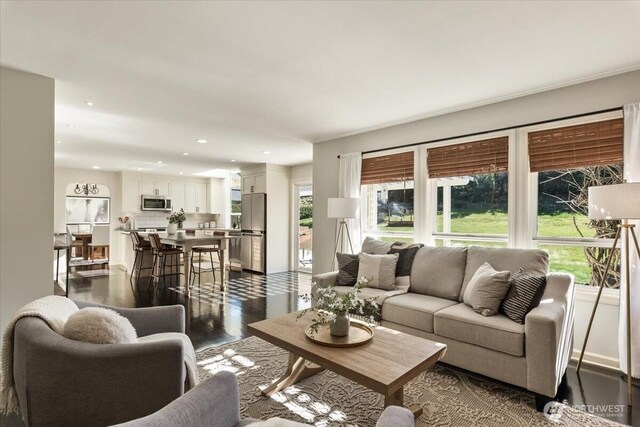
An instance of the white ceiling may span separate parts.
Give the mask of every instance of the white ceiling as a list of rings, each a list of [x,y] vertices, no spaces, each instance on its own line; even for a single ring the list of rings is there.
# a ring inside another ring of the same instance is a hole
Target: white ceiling
[[[152,170],[163,173],[194,173],[209,169],[261,162],[292,165],[312,161],[312,143],[578,82],[640,68],[640,2],[168,2],[122,2],[2,1],[0,12],[0,64],[56,78],[56,140],[56,166],[89,168],[95,165],[107,170]],[[208,139],[208,144],[195,144],[197,137]]]

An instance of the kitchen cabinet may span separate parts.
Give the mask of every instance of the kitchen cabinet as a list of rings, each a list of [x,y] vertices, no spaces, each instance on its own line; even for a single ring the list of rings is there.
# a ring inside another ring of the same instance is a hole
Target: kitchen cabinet
[[[171,184],[170,180],[144,176],[141,181],[141,189],[142,195],[171,195]]]
[[[209,191],[209,186],[207,183],[197,182],[189,182],[185,184],[185,198],[184,211],[190,213],[209,213],[209,199],[208,195]]]
[[[172,181],[171,186],[172,194],[171,192],[172,206],[172,211],[179,211],[181,208],[187,211],[186,206],[186,200],[185,183],[180,181]]]
[[[242,194],[261,193],[266,193],[266,173],[257,173],[259,174],[254,174],[242,176]]]

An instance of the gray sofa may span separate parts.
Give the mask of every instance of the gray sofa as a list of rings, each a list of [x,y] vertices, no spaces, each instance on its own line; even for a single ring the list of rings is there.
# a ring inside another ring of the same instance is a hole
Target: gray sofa
[[[222,371],[198,385],[198,386],[181,397],[155,413],[148,416],[118,425],[118,427],[173,427],[178,426],[201,427],[238,427],[249,426],[258,422],[258,420],[248,418],[241,420],[239,410],[239,396],[238,383],[235,375],[229,372]],[[414,427],[414,418],[412,412],[405,408],[391,406],[385,409],[375,427]],[[295,423],[303,427],[307,425]]]
[[[542,406],[547,398],[555,396],[562,380],[573,349],[574,281],[572,274],[548,273],[549,261],[547,253],[541,250],[471,247],[466,248],[454,247],[423,247],[417,253],[412,266],[408,293],[364,288],[362,297],[378,297],[382,304],[380,325],[446,344],[448,348],[443,362],[524,388],[535,393],[538,407]],[[502,314],[484,318],[462,302],[462,296],[467,284],[475,272],[484,262],[488,262],[497,270],[517,271],[521,269],[547,276],[547,283],[541,303],[526,316],[524,325],[514,322]],[[321,287],[336,285],[337,272],[314,275],[315,286]],[[348,291],[350,287],[335,286],[339,292]]]
[[[182,344],[180,340],[132,344],[115,344],[103,345],[70,340],[53,331],[41,318],[25,317],[16,322],[14,333],[14,377],[23,420],[27,426],[103,426],[142,417],[158,410],[183,395],[186,375]],[[109,307],[129,319],[140,336],[163,332],[185,332],[185,313],[183,305],[133,309]],[[79,308],[99,305],[75,300]]]

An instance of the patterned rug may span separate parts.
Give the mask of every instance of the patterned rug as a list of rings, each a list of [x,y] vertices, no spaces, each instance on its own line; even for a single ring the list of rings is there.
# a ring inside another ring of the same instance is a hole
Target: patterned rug
[[[236,373],[240,386],[240,411],[243,417],[266,419],[276,416],[318,426],[374,426],[382,411],[384,400],[382,396],[330,371],[326,371],[304,380],[269,398],[261,396],[260,390],[282,375],[287,365],[288,353],[256,337],[246,339],[219,347],[211,347],[198,351],[197,357],[201,380],[206,378],[223,369]],[[551,423],[543,415],[535,410],[534,397],[526,392],[438,364],[406,385],[404,390],[405,404],[418,403],[423,404],[424,412],[416,421],[416,427],[445,426],[617,426],[621,425],[568,407],[561,407],[558,419]]]

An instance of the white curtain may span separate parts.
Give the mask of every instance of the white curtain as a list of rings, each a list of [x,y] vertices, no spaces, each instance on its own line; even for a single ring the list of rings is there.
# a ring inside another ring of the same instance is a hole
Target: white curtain
[[[624,267],[622,271],[620,294],[619,341],[619,353],[620,369],[627,374],[627,329],[626,316],[627,310],[631,309],[631,333],[632,377],[640,378],[640,316],[637,315],[640,311],[640,263],[632,239],[630,243],[631,294],[631,307],[626,307],[626,292],[628,292]],[[640,182],[640,103],[624,105],[624,178],[629,182]],[[640,229],[640,221],[633,221],[636,225],[635,231],[636,235]],[[626,259],[625,253],[622,260]]]
[[[361,177],[362,157],[361,153],[340,154],[339,174],[338,197],[345,198],[360,198],[361,192]],[[361,248],[362,239],[361,228],[360,208],[355,218],[346,220],[352,242],[354,253],[359,253]],[[338,249],[342,252],[347,252],[349,248],[345,238],[344,243],[345,247]]]

